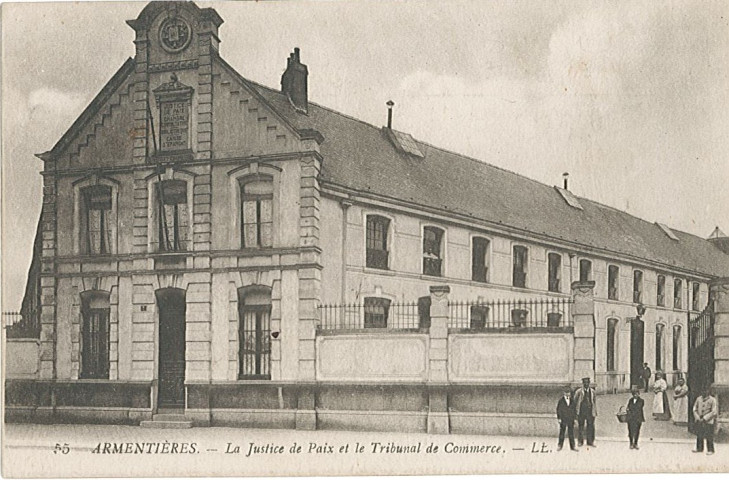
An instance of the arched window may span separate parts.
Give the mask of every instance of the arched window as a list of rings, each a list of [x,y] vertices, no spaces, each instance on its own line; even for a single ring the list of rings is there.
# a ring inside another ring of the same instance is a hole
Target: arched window
[[[377,215],[368,215],[366,223],[366,267],[387,270],[389,263],[389,258],[388,239],[390,220],[384,217]]]
[[[489,262],[488,263],[489,257],[488,252],[490,243],[488,239],[481,237],[473,237],[472,244],[472,280],[485,283],[488,282]]]
[[[254,285],[254,286],[239,288],[238,293],[239,325],[239,379],[270,379],[270,362],[271,288],[264,286]]]
[[[590,260],[584,259],[579,260],[579,282],[586,282],[592,280],[592,264]]]
[[[608,268],[608,299],[613,300],[618,300],[619,296],[619,267],[611,264]]]
[[[611,372],[616,370],[616,344],[619,321],[615,318],[611,318],[607,320],[607,348],[606,371]]]
[[[657,297],[656,301],[658,306],[665,306],[665,293],[666,277],[663,275],[657,275]]]
[[[158,239],[160,251],[183,251],[188,249],[189,235],[189,220],[187,182],[183,180],[165,180],[157,183],[158,213]]]
[[[273,180],[271,176],[258,174],[239,178],[241,205],[241,248],[271,247],[273,243]]]
[[[433,276],[442,276],[443,244],[443,229],[428,226],[423,228],[423,274]]]
[[[655,367],[657,371],[664,371],[664,354],[663,356],[664,343],[665,325],[661,324],[656,324],[655,354],[656,361],[655,363]]]
[[[106,254],[111,253],[112,239],[112,190],[110,186],[100,184],[82,188],[81,193],[81,234],[80,245],[81,253],[89,255],[96,254]]]
[[[638,304],[642,303],[643,283],[643,272],[639,270],[634,270],[633,279],[633,303],[638,303]]]
[[[674,325],[673,328],[672,363],[673,369],[675,371],[679,371],[681,367],[680,357],[681,351],[681,325]]]
[[[527,283],[528,259],[528,248],[517,245],[513,247],[513,271],[512,284],[514,287],[525,288]]]
[[[89,291],[81,293],[82,312],[82,323],[80,349],[81,360],[79,378],[84,379],[109,379],[109,319],[110,315],[109,298],[109,293],[101,291]]]
[[[677,278],[674,281],[674,309],[682,309],[682,280]]]
[[[561,292],[561,271],[562,259],[561,255],[554,253],[548,253],[548,291],[553,292]]]

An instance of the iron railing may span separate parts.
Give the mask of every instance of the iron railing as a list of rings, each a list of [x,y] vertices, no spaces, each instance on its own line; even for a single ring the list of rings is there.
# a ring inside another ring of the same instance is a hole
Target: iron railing
[[[395,303],[383,298],[366,298],[363,303],[351,304],[328,304],[319,306],[320,322],[318,326],[319,330],[369,330],[376,329],[399,330],[417,330],[429,327],[429,314],[421,303],[420,309],[418,302],[406,303]]]
[[[570,307],[573,302],[568,298],[547,299],[478,301],[449,302],[449,328],[453,329],[476,330],[536,328],[559,328],[572,327],[573,323],[570,312]]]
[[[37,311],[32,311],[26,317],[18,312],[2,312],[3,321],[3,325],[6,329],[6,337],[15,339],[26,338],[40,338],[40,316]]]

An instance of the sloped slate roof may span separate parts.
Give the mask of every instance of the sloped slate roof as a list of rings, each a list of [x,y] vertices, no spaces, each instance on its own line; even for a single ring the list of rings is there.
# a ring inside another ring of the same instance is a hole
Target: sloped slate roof
[[[449,212],[551,238],[658,263],[710,276],[729,276],[729,257],[704,239],[687,233],[673,230],[680,241],[671,240],[659,226],[613,208],[583,198],[579,198],[584,210],[571,208],[553,187],[471,158],[441,149],[421,142],[416,142],[426,158],[418,158],[398,151],[382,129],[310,102],[307,116],[296,112],[286,97],[278,91],[246,80],[281,115],[297,129],[315,129],[325,137],[320,151],[324,157],[321,176],[323,183],[370,193]]]

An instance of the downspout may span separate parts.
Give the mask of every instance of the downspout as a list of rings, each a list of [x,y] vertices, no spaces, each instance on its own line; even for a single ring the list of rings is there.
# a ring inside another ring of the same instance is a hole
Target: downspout
[[[347,287],[346,274],[346,253],[348,233],[347,230],[348,211],[353,202],[346,200],[341,200],[342,214],[342,223],[341,228],[342,232],[341,255],[341,279],[340,304],[343,305],[346,303],[346,291]]]

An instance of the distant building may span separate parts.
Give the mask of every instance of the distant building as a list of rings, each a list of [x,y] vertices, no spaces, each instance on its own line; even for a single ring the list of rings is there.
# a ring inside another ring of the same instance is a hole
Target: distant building
[[[214,9],[183,2],[151,2],[130,25],[136,31],[135,56],[126,61],[43,160],[43,208],[24,310],[40,322],[38,376],[8,380],[9,419],[138,423],[162,409],[178,410],[195,423],[294,427],[439,429],[445,420],[457,431],[458,415],[480,415],[487,396],[494,405],[518,391],[525,411],[499,410],[517,418],[528,412],[551,422],[552,394],[587,373],[602,391],[627,390],[643,362],[673,378],[687,370],[687,317],[707,306],[709,281],[729,275],[729,256],[716,238],[708,241],[573,195],[566,184],[556,188],[413,139],[393,126],[376,127],[308,101],[308,70],[297,48],[288,59],[279,90],[262,86],[243,77],[218,56],[220,18]],[[584,334],[571,307],[588,300],[592,313]]]

